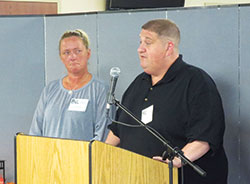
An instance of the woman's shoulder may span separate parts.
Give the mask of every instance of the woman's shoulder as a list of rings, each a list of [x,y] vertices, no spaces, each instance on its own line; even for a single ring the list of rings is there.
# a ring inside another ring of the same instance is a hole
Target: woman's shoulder
[[[92,77],[91,84],[97,87],[101,88],[105,88],[105,90],[108,86],[108,83],[105,81],[93,75]]]
[[[57,80],[53,80],[49,82],[48,83],[46,86],[48,88],[52,88],[56,86],[60,86],[60,82],[62,82],[62,79],[55,79]]]
[[[52,91],[60,89],[61,84],[60,84],[62,80],[63,79],[55,79],[57,80],[53,80],[49,82],[48,83],[44,88],[44,90],[47,94],[48,93]]]

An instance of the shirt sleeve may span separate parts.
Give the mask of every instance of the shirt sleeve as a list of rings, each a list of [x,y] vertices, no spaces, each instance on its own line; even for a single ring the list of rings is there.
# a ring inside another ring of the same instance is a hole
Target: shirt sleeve
[[[122,125],[118,124],[113,122],[113,123],[108,126],[108,127],[112,132],[114,135],[120,138],[120,134],[119,131],[120,133],[119,129],[120,129]],[[114,116],[116,121],[120,121],[120,119],[119,119],[122,112],[123,111],[119,108],[115,109],[114,105],[113,107],[114,111],[113,116]],[[125,100],[127,96],[127,95],[129,92],[129,90],[133,84],[134,83],[131,83],[127,90],[126,90],[122,96],[121,104],[125,105],[123,104],[126,103]]]
[[[129,99],[132,99],[127,96],[130,96],[132,92],[133,95],[133,93],[132,89],[133,90],[137,80],[140,75],[138,76],[137,76],[135,80],[131,83],[124,93],[123,92],[121,103],[122,104],[126,107],[128,108],[129,103],[130,103]],[[112,131],[114,135],[120,138],[120,130],[123,125],[118,124],[113,122],[113,123],[108,126],[108,128]],[[120,117],[122,113],[122,110],[119,108],[118,107],[114,114],[115,115],[115,119],[116,121],[120,121]],[[115,111],[115,108],[114,109]]]
[[[45,98],[46,100],[45,93],[45,87],[41,95],[36,108],[34,113],[31,125],[29,132],[30,135],[42,136],[43,134],[43,130],[42,132],[43,128],[42,129],[43,125],[43,121],[45,106]]]
[[[103,88],[103,89],[99,91],[97,100],[96,105],[97,109],[96,113],[96,117],[94,133],[94,140],[105,141],[106,137],[107,137],[108,131],[107,127],[111,122],[111,120],[107,118],[106,113],[106,106],[107,88]]]
[[[190,93],[193,93],[192,97],[189,104],[190,116],[186,128],[186,135],[189,143],[195,140],[205,141],[209,143],[212,150],[216,152],[223,142],[224,129],[225,129],[224,115],[221,98],[217,89],[214,83],[211,78],[207,76],[195,79],[193,83],[190,88],[191,88]]]
[[[120,137],[119,134],[118,124],[113,122],[113,123],[108,126],[108,128],[112,131],[115,136]],[[119,109],[116,111],[115,120],[117,120],[118,119],[120,110]]]

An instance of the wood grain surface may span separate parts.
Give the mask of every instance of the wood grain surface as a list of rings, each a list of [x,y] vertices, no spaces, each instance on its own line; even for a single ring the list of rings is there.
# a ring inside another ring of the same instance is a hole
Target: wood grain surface
[[[169,184],[169,172],[168,165],[140,155],[126,150],[115,147],[96,141],[92,145],[92,184]],[[178,172],[176,168],[174,168],[174,184],[178,184]]]
[[[50,138],[29,136],[21,135],[16,135],[16,153],[17,183],[20,184],[85,184],[89,183],[89,153],[88,148],[90,142],[68,140],[64,139],[54,139]]]

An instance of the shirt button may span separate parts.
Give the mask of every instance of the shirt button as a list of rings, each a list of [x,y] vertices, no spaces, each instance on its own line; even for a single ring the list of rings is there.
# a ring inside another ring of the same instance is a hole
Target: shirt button
[[[148,101],[148,98],[143,99],[146,101]]]
[[[152,91],[153,89],[151,86],[150,90]]]

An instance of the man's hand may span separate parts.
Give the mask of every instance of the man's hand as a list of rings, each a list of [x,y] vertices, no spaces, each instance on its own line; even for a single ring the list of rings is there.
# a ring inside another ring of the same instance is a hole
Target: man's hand
[[[173,160],[173,166],[179,168],[180,168],[182,164],[181,165],[181,160],[179,158],[175,157]],[[164,160],[163,161],[161,156],[154,156],[153,159],[156,160],[163,162],[168,164],[170,161],[168,159]]]

